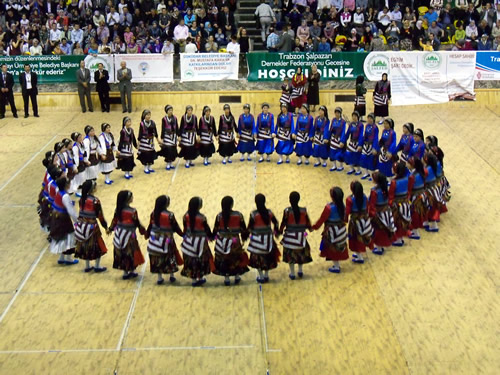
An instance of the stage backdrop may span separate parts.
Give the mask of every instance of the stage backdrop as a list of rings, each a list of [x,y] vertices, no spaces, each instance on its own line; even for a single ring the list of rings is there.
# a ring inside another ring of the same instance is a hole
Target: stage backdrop
[[[476,51],[476,57],[475,80],[500,80],[500,51]]]
[[[45,84],[69,82],[77,82],[76,75],[76,71],[79,67],[80,61],[84,59],[84,56],[61,56],[55,55],[33,56],[22,55],[20,56],[2,56],[0,59],[0,64],[7,64],[9,72],[13,74],[15,83],[18,84],[18,76],[24,69],[24,64],[27,63],[31,65],[31,69],[38,75],[38,84]]]
[[[409,105],[443,103],[453,100],[458,97],[463,97],[469,99],[475,99],[474,86],[475,51],[460,52],[445,51],[441,52],[386,52],[389,63],[389,79],[391,83],[392,105]]]
[[[239,55],[228,53],[206,53],[186,54],[180,54],[180,60],[181,82],[190,81],[212,81],[229,79],[230,80],[238,80],[239,64]]]
[[[118,54],[114,56],[115,71],[119,70],[120,68],[121,61],[125,61],[128,68],[130,68],[132,72],[132,82],[173,82],[173,54]]]
[[[303,53],[297,52],[283,53],[279,52],[273,53],[263,53],[258,52],[246,54],[248,66],[248,81],[282,81],[285,76],[291,78],[299,66],[304,70],[309,71],[312,64],[316,64],[322,80],[355,80],[358,75],[364,75],[363,70],[363,63],[367,55],[366,53],[343,52],[331,53],[319,53],[311,52]]]

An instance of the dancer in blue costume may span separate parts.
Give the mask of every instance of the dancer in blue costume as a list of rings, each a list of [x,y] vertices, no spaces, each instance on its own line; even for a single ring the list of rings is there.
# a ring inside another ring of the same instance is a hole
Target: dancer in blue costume
[[[327,166],[327,161],[329,152],[329,148],[328,144],[330,136],[329,131],[329,127],[330,121],[328,117],[328,109],[323,105],[319,107],[319,116],[316,117],[314,124],[314,128],[313,149],[312,155],[316,158],[316,162],[313,167],[317,167],[322,164],[323,168]],[[323,162],[321,163],[320,158]]]
[[[243,107],[244,113],[240,115],[238,122],[238,138],[239,140],[237,149],[241,154],[240,162],[245,160],[245,154],[247,154],[247,160],[250,161],[253,159],[249,155],[255,151],[255,138],[257,131],[256,129],[254,116],[250,112],[250,105],[246,103]]]
[[[256,147],[259,155],[260,155],[259,162],[260,163],[264,161],[264,154],[268,155],[265,161],[270,162],[270,156],[274,151],[274,139],[275,135],[274,124],[274,115],[271,113],[269,113],[269,104],[265,102],[262,106],[262,113],[257,116],[257,143]]]
[[[296,134],[296,130],[294,125],[294,121],[292,113],[288,112],[288,105],[285,103],[281,103],[281,113],[277,118],[275,131],[278,141],[276,147],[276,151],[279,156],[278,165],[283,163],[283,155],[287,156],[286,157],[286,163],[290,163],[290,155],[292,154],[294,146],[294,141]]]
[[[299,115],[298,114],[296,125],[296,139],[295,152],[298,157],[297,165],[301,165],[303,161],[303,157],[305,157],[305,164],[308,165],[309,163],[309,158],[312,153],[312,142],[311,138],[314,136],[314,132],[313,117],[309,113],[309,108],[307,104],[302,104]]]

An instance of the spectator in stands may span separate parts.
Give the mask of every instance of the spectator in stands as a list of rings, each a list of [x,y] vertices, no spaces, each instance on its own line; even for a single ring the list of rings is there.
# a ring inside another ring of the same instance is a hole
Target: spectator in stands
[[[266,46],[269,52],[277,52],[277,47],[279,43],[280,39],[280,37],[272,26],[269,29],[270,34],[268,35],[267,40]]]
[[[387,7],[384,7],[378,14],[377,21],[377,25],[379,29],[383,32],[385,32],[385,31],[390,24],[391,21],[389,11]]]
[[[81,44],[78,42],[77,41],[74,45],[74,47],[72,53],[74,55],[83,55],[84,53],[83,49],[81,48]]]
[[[226,36],[226,38],[233,34],[236,30],[235,29],[235,22],[233,13],[228,9],[230,8],[226,5],[223,7],[223,11],[218,14],[218,18],[217,22],[218,26],[222,28],[223,29]],[[265,42],[265,37],[264,40]]]
[[[317,52],[324,52],[328,53],[331,52],[331,47],[327,40],[325,36],[323,36],[321,37],[321,41],[318,45]]]
[[[237,40],[237,36],[236,35],[232,35],[231,37],[231,41],[228,43],[226,49],[228,53],[239,55],[240,51],[240,46]]]
[[[304,45],[307,41],[310,35],[309,31],[309,27],[307,26],[307,22],[304,20],[302,20],[301,26],[298,27],[297,30],[296,36],[299,38],[301,46],[305,46]]]
[[[191,7],[186,10],[186,14],[184,16],[184,20],[185,24],[189,27],[196,21],[196,15],[192,13]]]
[[[383,51],[386,49],[383,41],[378,34],[379,33],[375,33],[374,32],[372,42],[371,40],[369,51]]]
[[[123,12],[120,14],[120,18],[119,22],[122,27],[131,27],[133,23],[133,17],[131,13],[129,13],[127,5],[122,8]]]
[[[500,37],[500,18],[495,22],[497,23],[493,26],[492,33],[492,37],[496,39],[499,35]]]
[[[465,40],[466,36],[466,33],[464,29],[463,24],[464,23],[461,22],[457,23],[457,28],[455,32],[455,39],[456,41]]]
[[[266,0],[260,0],[260,5],[256,9],[254,14],[258,19],[260,24],[261,32],[261,37],[263,42],[266,42],[266,39],[270,32],[270,27],[273,22],[276,22],[275,14],[272,8],[266,2]]]
[[[172,39],[166,39],[163,44],[163,46],[161,52],[163,54],[175,53],[174,52],[175,50],[174,45],[171,40]]]
[[[219,46],[219,47],[223,47],[227,45],[227,42],[225,34],[222,29],[223,28],[218,28],[218,30],[216,34],[215,35],[215,40]]]
[[[174,36],[174,40],[178,46],[180,52],[184,52],[185,44],[189,34],[189,30],[187,26],[184,23],[184,19],[179,19],[179,25],[175,26],[173,34]]]
[[[352,25],[356,28],[357,31],[360,35],[363,31],[365,20],[364,13],[362,12],[360,7],[356,7],[356,11],[353,15]]]
[[[287,32],[288,28],[288,25],[284,25],[281,33],[279,42],[277,46],[278,52],[291,52],[292,48],[293,40],[291,35]]]
[[[402,27],[402,13],[401,13],[399,5],[395,5],[393,10],[390,14],[391,21],[393,21],[395,22],[397,27],[400,28]]]
[[[318,20],[316,19],[314,19],[309,29],[309,34],[313,40],[314,42],[319,43],[321,39],[321,35],[322,29],[318,24]]]
[[[431,45],[433,49],[433,51],[438,51],[440,48],[441,43],[440,43],[439,39],[437,39],[434,33],[430,33],[429,36],[429,40]]]
[[[140,53],[140,50],[138,45],[136,42],[136,38],[133,36],[132,36],[129,43],[127,44],[126,53],[129,54],[135,54]]]
[[[210,35],[206,44],[205,45],[205,51],[207,52],[214,53],[218,52],[218,47],[217,43],[216,43],[213,35]]]
[[[493,48],[491,48],[495,51],[500,51],[500,35],[498,35],[495,39],[493,43]]]
[[[328,43],[333,47],[335,43],[335,29],[332,24],[331,22],[327,22],[325,27],[323,31],[323,35],[324,35]]]
[[[126,47],[125,43],[122,42],[119,36],[116,36],[114,39],[112,46],[112,53],[117,54],[122,54],[126,53]]]
[[[295,52],[304,52],[304,48],[301,43],[300,39],[297,36],[294,40],[294,44],[292,48],[292,51]]]
[[[475,20],[471,20],[468,26],[466,27],[465,32],[466,37],[470,39],[472,38],[472,35],[478,35],[478,30],[475,24]]]
[[[480,37],[482,37],[483,34],[487,34],[487,35],[491,34],[491,30],[492,31],[488,24],[488,23],[485,19],[481,19],[481,20],[478,27],[477,28],[478,34],[476,34]]]
[[[193,43],[193,39],[190,37],[189,36],[186,40],[185,51],[185,53],[190,53],[192,54],[198,52],[198,50],[197,46]]]
[[[37,56],[42,55],[42,48],[39,44],[38,40],[37,39],[33,39],[32,43],[34,44],[30,47],[29,52],[31,56]]]
[[[342,32],[344,33],[348,33],[348,30],[350,30],[350,25],[352,20],[352,16],[350,12],[349,12],[347,8],[344,8],[344,10],[340,15],[340,22],[342,26]]]
[[[72,51],[72,48],[70,44],[68,43],[66,38],[61,39],[60,48],[64,55],[71,55]]]
[[[240,53],[246,53],[250,51],[250,39],[245,28],[241,27],[239,27],[237,35],[240,46]]]
[[[300,26],[302,15],[299,10],[297,5],[295,5],[292,9],[290,13],[288,13],[287,17],[288,17],[291,27],[291,29],[295,30]]]
[[[344,0],[344,9],[350,12],[354,12],[354,11],[356,7],[355,0]]]
[[[483,34],[477,45],[477,49],[480,51],[487,51],[492,49],[492,43],[488,40],[488,36],[487,34]]]

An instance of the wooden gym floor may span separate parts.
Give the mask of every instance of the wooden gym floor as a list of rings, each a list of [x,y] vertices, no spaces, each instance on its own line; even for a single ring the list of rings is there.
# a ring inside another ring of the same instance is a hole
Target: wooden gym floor
[[[259,289],[253,270],[244,276],[241,286],[223,287],[221,277],[210,275],[204,288],[193,289],[188,280],[179,276],[176,285],[157,286],[148,264],[139,268],[140,276],[136,281],[122,281],[120,272],[112,269],[112,237],[105,237],[109,252],[102,260],[109,271],[103,274],[84,274],[82,264],[70,267],[56,265],[56,257],[48,251],[45,235],[40,231],[35,207],[43,174],[42,155],[57,141],[90,123],[97,128],[104,121],[111,123],[116,136],[120,130],[122,114],[116,106],[111,114],[80,113],[77,108],[40,109],[41,119],[13,119],[10,112],[0,125],[0,374],[267,374],[436,374],[498,374],[500,364],[499,237],[500,194],[499,105],[480,98],[476,103],[454,103],[443,105],[390,108],[399,135],[403,122],[411,121],[427,134],[436,134],[445,153],[445,169],[454,193],[447,214],[442,217],[439,234],[424,233],[421,241],[408,241],[404,248],[392,248],[382,258],[369,254],[364,266],[343,261],[341,275],[329,274],[328,265],[319,255],[320,231],[309,236],[315,262],[304,267],[304,280],[289,281],[286,263],[271,272],[271,282]],[[163,160],[155,163],[156,174],[147,176],[138,165],[134,180],[126,181],[120,171],[113,173],[114,185],[106,187],[100,178],[98,191],[108,222],[112,217],[117,191],[127,188],[134,192],[134,204],[145,226],[157,195],[170,194],[171,208],[179,219],[186,210],[189,198],[197,194],[205,200],[203,210],[212,225],[223,195],[232,194],[236,208],[248,218],[256,192],[266,193],[269,206],[280,219],[290,191],[298,189],[313,221],[319,217],[331,186],[339,184],[347,195],[352,177],[312,166],[276,165],[277,155],[273,155],[271,163],[240,162],[236,156],[232,165],[222,166],[217,155],[210,167],[203,167],[198,158],[196,168],[186,170],[181,162],[174,171],[165,172]],[[217,92],[208,97],[179,93],[174,101],[194,104],[196,115],[207,102],[220,115]],[[254,104],[267,100],[277,100],[279,94],[246,93],[243,99]],[[153,117],[158,123],[163,115],[162,106],[153,106]],[[138,106],[132,116],[136,130],[142,108]],[[339,103],[350,113],[353,104]],[[332,114],[334,104],[324,96]],[[235,115],[240,113],[240,104],[233,106]],[[182,110],[178,104],[175,113],[180,117]],[[140,240],[144,255],[147,245]]]

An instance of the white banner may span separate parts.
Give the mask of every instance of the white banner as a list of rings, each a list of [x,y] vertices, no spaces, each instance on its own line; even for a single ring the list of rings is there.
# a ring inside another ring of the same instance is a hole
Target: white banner
[[[409,105],[443,103],[453,100],[458,97],[463,97],[469,99],[474,99],[474,84],[475,52],[453,52],[385,52],[389,65],[389,78],[391,85],[392,105]]]
[[[99,63],[102,63],[104,66],[104,70],[108,70],[109,77],[108,82],[112,84],[115,80],[114,57],[114,55],[87,55],[85,58],[85,67],[91,71],[91,83],[95,83],[94,78],[94,73],[98,68]]]
[[[132,82],[173,82],[173,54],[117,54],[115,57],[115,69],[117,70],[121,69],[121,62],[125,61],[128,67],[132,72]]]
[[[212,81],[229,79],[230,80],[238,80],[239,60],[239,55],[228,53],[198,53],[196,54],[180,54],[181,82],[186,81]]]

